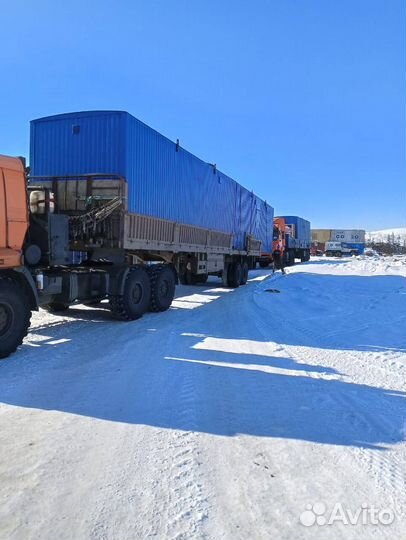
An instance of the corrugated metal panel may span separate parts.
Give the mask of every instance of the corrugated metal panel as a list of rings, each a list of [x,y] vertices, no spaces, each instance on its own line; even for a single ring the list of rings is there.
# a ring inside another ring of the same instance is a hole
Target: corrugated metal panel
[[[204,226],[223,231],[234,231],[236,183],[228,177],[181,148],[176,152],[176,145],[129,115],[128,119],[127,170],[126,176],[129,184],[128,205],[131,211],[200,226]]]
[[[243,245],[245,240],[245,232],[251,233],[252,229],[252,225],[254,206],[253,194],[241,186],[238,186],[237,195],[235,215],[235,224],[234,228],[235,232],[235,236],[238,245]]]
[[[120,112],[82,112],[44,118],[31,122],[30,153],[30,163],[32,175],[68,175],[86,173],[103,173],[125,175],[125,142],[124,138],[125,116]]]
[[[79,113],[71,113],[31,121],[31,142],[30,163],[33,176],[53,175],[57,176],[77,174],[98,173],[117,174],[125,177],[128,183],[128,211],[234,234],[234,248],[244,249],[246,234],[252,234],[262,241],[263,249],[269,249],[272,233],[273,208],[227,176],[172,142],[127,113],[114,111],[94,111]]]
[[[336,241],[358,243],[365,243],[365,230],[360,230],[349,229],[345,230],[331,230],[331,241]]]
[[[311,242],[310,223],[309,221],[297,216],[278,216],[285,219],[286,225],[293,225],[295,241],[288,247],[293,247],[306,249],[310,248]]]
[[[312,229],[311,232],[311,238],[313,242],[325,243],[326,242],[330,241],[331,237],[331,229]]]
[[[273,211],[270,211],[270,207],[258,197],[254,195],[254,203],[255,205],[253,223],[253,235],[257,238],[259,238],[263,240],[262,250],[266,252],[272,251],[273,218]]]

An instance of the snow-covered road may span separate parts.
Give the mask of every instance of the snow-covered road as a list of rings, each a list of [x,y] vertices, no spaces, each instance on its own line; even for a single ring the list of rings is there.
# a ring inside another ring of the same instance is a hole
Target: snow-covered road
[[[134,323],[114,322],[106,310],[75,306],[63,318],[41,311],[33,317],[33,330],[17,353],[0,364],[0,540],[65,540],[104,539],[108,540],[179,539],[337,539],[402,538],[406,525],[406,447],[405,443],[406,333],[406,259],[357,259],[349,260],[316,259],[269,279],[265,270],[251,272],[249,284],[236,290],[224,289],[216,279],[203,286],[178,287],[176,301],[167,313],[147,315]],[[343,519],[324,524],[338,504]],[[376,525],[368,513],[371,507],[382,512]],[[306,507],[316,504],[320,524],[309,525],[317,516]],[[356,526],[345,522],[351,514],[358,517]]]

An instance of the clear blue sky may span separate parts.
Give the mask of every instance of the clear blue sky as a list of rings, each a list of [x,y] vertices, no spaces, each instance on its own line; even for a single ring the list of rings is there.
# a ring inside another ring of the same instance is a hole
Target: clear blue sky
[[[173,140],[179,137],[182,145],[206,161],[217,163],[218,167],[270,202],[278,214],[296,214],[309,218],[316,227],[355,227],[371,229],[405,225],[406,219],[406,60],[406,9],[404,0],[201,0],[41,1],[2,0],[1,5],[0,153],[28,155],[29,119],[56,113],[92,109],[125,109]]]

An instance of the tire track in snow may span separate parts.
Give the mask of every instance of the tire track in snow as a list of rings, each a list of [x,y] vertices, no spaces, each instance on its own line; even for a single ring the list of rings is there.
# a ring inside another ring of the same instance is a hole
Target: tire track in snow
[[[386,501],[391,500],[393,504],[392,508],[396,512],[398,519],[406,519],[406,462],[405,443],[397,443],[402,446],[402,450],[386,448],[382,450],[363,447],[349,447],[354,458],[362,469],[374,480],[375,484],[386,496]],[[393,428],[391,423],[381,414],[378,421],[373,415],[374,410],[367,414],[360,412],[369,410],[369,404],[364,402],[363,406],[359,407],[361,398],[351,399],[348,393],[344,396],[338,391],[333,394],[319,394],[315,396],[315,405],[334,408],[345,413],[344,420],[349,423],[356,429],[373,434],[379,433],[383,427],[390,433]],[[327,337],[329,349],[342,349],[342,345],[334,339],[340,332],[323,333],[310,329],[299,322],[297,317],[293,316],[295,333],[300,333],[310,339],[303,341],[318,344],[325,343]],[[311,357],[303,350],[303,354],[299,354],[288,345],[281,345],[282,349],[286,351],[288,356],[299,361],[319,360],[321,365],[326,363],[326,354],[319,350],[311,351]],[[329,364],[333,367],[341,369],[347,367],[341,365],[342,360],[339,356],[336,362],[330,362],[333,351],[329,350]],[[262,318],[258,318],[258,324],[265,337],[270,334]],[[278,312],[278,322],[284,322],[284,329],[289,328],[290,319],[283,318],[283,313]],[[349,361],[354,361],[353,351],[348,350]],[[260,284],[257,288],[257,293],[262,291],[264,287]],[[255,302],[258,309],[265,309],[259,303]],[[272,313],[266,310],[267,318],[272,317]],[[325,377],[321,373],[315,377]],[[396,415],[400,411],[394,411]],[[364,311],[369,312],[366,307]],[[391,411],[384,411],[390,414]],[[369,353],[360,353],[364,355]],[[338,377],[343,380],[342,376]],[[351,316],[350,312],[347,316]]]
[[[163,351],[159,346],[148,359],[143,376],[144,382],[157,390],[161,389],[161,395],[154,396],[154,401],[158,400],[160,417],[154,420],[169,427],[165,429],[154,430],[153,445],[150,440],[143,442],[143,447],[150,457],[148,461],[149,477],[155,479],[150,487],[147,505],[142,506],[143,512],[139,520],[142,525],[137,530],[137,538],[155,536],[172,540],[185,540],[193,537],[204,538],[203,526],[208,514],[208,502],[204,487],[204,478],[201,469],[201,451],[199,445],[200,434],[196,432],[198,428],[197,415],[197,392],[194,369],[181,369],[177,363],[165,362],[169,370],[162,370],[165,378],[161,378],[162,355],[164,351],[173,351],[181,357],[185,356],[184,348],[179,342],[179,336],[189,313],[175,313],[175,325],[162,326],[146,343],[152,343],[154,339],[165,345]],[[147,462],[140,456],[138,466],[145,467]]]
[[[200,457],[197,415],[197,389],[195,381],[195,371],[193,367],[182,371],[183,377],[180,383],[176,413],[178,417],[177,424],[182,431],[176,431],[170,443],[170,452],[172,456],[171,468],[169,474],[171,487],[170,498],[167,513],[167,539],[185,540],[195,535],[203,538],[202,525],[208,514],[208,505],[207,498],[203,492],[203,476],[200,470]],[[172,331],[171,335],[173,343],[175,335]],[[175,344],[168,350],[173,350]],[[181,332],[182,324],[178,331]]]

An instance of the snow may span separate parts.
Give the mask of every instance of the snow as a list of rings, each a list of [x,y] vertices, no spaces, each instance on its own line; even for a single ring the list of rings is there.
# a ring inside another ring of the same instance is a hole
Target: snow
[[[399,239],[402,244],[406,241],[406,228],[393,228],[391,229],[387,229],[375,231],[367,232],[366,235],[366,242],[387,242],[388,238],[393,236],[396,243]]]
[[[114,322],[106,310],[77,306],[62,317],[41,311],[33,317],[32,331],[17,354],[0,364],[0,496],[0,538],[17,540],[147,539],[271,539],[401,538],[405,530],[406,485],[405,405],[406,361],[406,258],[397,257],[375,258],[359,257],[343,260],[320,258],[287,269],[288,275],[270,277],[268,270],[251,271],[249,284],[236,290],[224,289],[215,278],[204,286],[178,287],[176,299],[168,312],[148,315],[132,323]],[[298,519],[309,504],[330,511],[338,502],[354,513],[366,505],[395,512],[394,522],[389,525],[335,523],[305,527]]]

